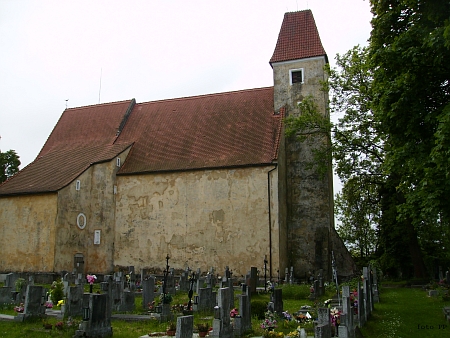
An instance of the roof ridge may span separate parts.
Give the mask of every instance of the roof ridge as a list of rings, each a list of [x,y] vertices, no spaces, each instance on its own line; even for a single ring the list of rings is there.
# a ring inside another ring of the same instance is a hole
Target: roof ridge
[[[138,105],[152,103],[175,101],[193,99],[199,98],[206,97],[222,96],[230,94],[247,92],[252,91],[259,91],[271,89],[274,87],[272,86],[266,86],[268,87],[263,87],[247,89],[237,90],[225,92],[220,92],[214,93],[189,96],[174,98],[162,99],[158,100],[148,101],[135,104]]]
[[[131,102],[132,100],[136,100],[133,98],[132,99],[117,101],[101,103],[88,105],[75,107],[67,108],[64,110],[75,110],[84,109],[101,106],[107,105],[111,105],[122,104],[126,102]]]

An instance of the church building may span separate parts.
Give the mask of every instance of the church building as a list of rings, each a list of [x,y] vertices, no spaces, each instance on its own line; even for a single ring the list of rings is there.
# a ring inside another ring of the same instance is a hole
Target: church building
[[[331,279],[332,252],[340,275],[351,275],[354,271],[354,263],[334,228],[332,168],[324,178],[306,165],[312,156],[311,146],[284,135],[284,120],[286,116],[301,114],[297,104],[309,96],[313,97],[321,113],[327,116],[328,94],[321,90],[321,82],[327,79],[323,68],[328,62],[311,10],[285,13],[274,52],[269,62],[274,79],[274,85],[269,87],[139,103],[132,100],[65,109],[35,160],[0,186],[0,272],[48,272],[75,271],[83,273],[109,273],[121,267],[134,266],[137,271],[143,268],[159,270],[164,269],[166,256],[170,256],[170,266],[177,270],[194,269],[222,271],[227,265],[237,276],[244,275],[255,265],[261,272],[266,262],[268,276],[284,278],[285,269],[293,267],[296,279],[304,279],[321,271],[326,279]],[[326,136],[316,142],[326,142]]]

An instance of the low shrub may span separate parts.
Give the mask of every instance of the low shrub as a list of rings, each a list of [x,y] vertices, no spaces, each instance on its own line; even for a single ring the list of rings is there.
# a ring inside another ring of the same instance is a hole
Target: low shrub
[[[265,313],[267,310],[267,302],[259,300],[253,300],[255,301],[251,301],[251,306],[252,316],[257,317],[257,319],[264,319],[265,317]]]

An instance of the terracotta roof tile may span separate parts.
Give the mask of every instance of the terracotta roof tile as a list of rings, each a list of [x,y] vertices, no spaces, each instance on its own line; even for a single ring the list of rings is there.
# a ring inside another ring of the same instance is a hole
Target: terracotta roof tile
[[[67,109],[63,113],[44,146],[35,160],[10,179],[0,185],[0,195],[50,192],[57,191],[68,184],[85,170],[93,163],[109,160],[127,148],[131,144],[113,144],[117,137],[117,131],[126,113],[134,104],[134,100]]]
[[[272,58],[270,60],[270,64],[280,62],[319,56],[326,56],[326,53],[322,45],[312,12],[308,9],[303,11],[286,13],[285,14],[276,45]]]
[[[39,157],[44,155],[55,149],[69,148],[69,149],[85,145],[100,144],[112,144],[116,138],[117,132],[126,112],[129,107],[134,105],[135,100],[124,101],[101,104],[82,107],[66,109],[63,113],[38,156]]]
[[[92,164],[111,160],[127,148],[130,144],[116,144],[112,145],[94,145],[61,149],[55,149],[43,156],[39,157],[18,173],[0,186],[0,195],[15,195],[31,193],[38,193],[55,192],[69,184]]]
[[[169,171],[270,164],[276,159],[282,125],[283,114],[273,114],[273,87],[263,88],[135,104],[134,100],[69,109],[64,112],[35,161],[30,164],[13,177],[0,185],[0,195],[55,192],[69,184],[92,164],[110,160],[132,145],[132,147],[118,174],[131,174],[161,171]],[[123,128],[117,137],[119,126]]]
[[[120,174],[143,172],[182,170],[267,164],[276,159],[278,136],[281,129],[282,117],[273,113],[273,87],[239,91],[138,104],[134,107],[123,133],[118,137],[121,142],[135,142],[132,151],[118,173]]]

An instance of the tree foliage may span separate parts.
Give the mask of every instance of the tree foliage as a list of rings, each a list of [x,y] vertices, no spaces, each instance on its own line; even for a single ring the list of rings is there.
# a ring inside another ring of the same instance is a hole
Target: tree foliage
[[[399,177],[398,189],[404,193],[405,201],[399,209],[399,216],[406,218],[412,216],[414,224],[418,226],[424,220],[437,220],[438,216],[448,221],[450,214],[448,206],[450,202],[449,150],[450,140],[450,82],[450,45],[449,32],[450,2],[441,0],[429,1],[410,0],[396,1],[372,1],[373,18],[372,22],[373,28],[370,41],[371,57],[375,66],[374,77],[374,90],[376,94],[373,102],[385,133],[389,135],[389,144],[386,155],[386,170],[396,173]]]
[[[0,183],[3,182],[10,177],[19,171],[19,167],[21,163],[17,154],[14,150],[10,150],[5,152],[0,152]]]
[[[384,201],[390,200],[396,203],[396,208],[384,213],[383,220],[385,227],[395,221],[405,226],[398,228],[406,240],[418,239],[417,245],[411,242],[410,249],[415,250],[412,246],[418,246],[427,253],[426,260],[447,260],[450,247],[449,227],[450,221],[450,175],[449,171],[450,157],[450,82],[450,22],[450,2],[441,0],[429,1],[412,0],[382,1],[372,0],[371,4],[373,16],[370,43],[370,59],[373,66],[373,107],[383,132],[387,137],[385,162],[382,170],[388,175],[390,182],[385,191],[389,192]],[[414,272],[417,277],[420,261],[414,263]],[[437,239],[435,229],[446,229]],[[432,246],[436,251],[432,252],[428,251]],[[411,250],[412,259],[417,258]],[[388,246],[388,236],[384,236]]]

